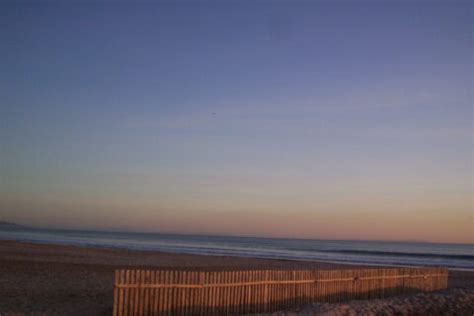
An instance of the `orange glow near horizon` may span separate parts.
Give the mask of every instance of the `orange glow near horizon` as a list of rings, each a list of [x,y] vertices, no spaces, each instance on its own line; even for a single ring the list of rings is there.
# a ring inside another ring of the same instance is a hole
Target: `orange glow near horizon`
[[[308,206],[300,203],[291,208],[280,200],[276,203],[261,203],[257,209],[243,203],[227,208],[222,205],[210,203],[186,202],[155,206],[152,202],[132,204],[126,197],[120,197],[113,203],[98,200],[93,203],[82,201],[45,201],[39,202],[12,201],[2,204],[2,209],[6,219],[24,224],[61,228],[119,230],[139,232],[165,232],[172,233],[226,235],[315,239],[340,239],[437,242],[460,243],[474,243],[472,211],[468,208],[469,197],[444,200],[434,199],[431,205],[424,205],[416,200],[406,200],[402,203],[394,197],[390,202],[386,199],[380,199],[370,207],[365,206],[370,202],[353,199],[338,202],[320,201]],[[36,212],[28,211],[32,209],[41,210]],[[449,207],[450,212],[444,212]]]

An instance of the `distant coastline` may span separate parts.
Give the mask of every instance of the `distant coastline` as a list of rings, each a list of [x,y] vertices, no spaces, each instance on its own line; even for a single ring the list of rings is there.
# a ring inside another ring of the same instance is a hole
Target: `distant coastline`
[[[12,222],[4,221],[0,220],[0,228],[23,228],[27,229],[31,227],[29,227],[24,225],[17,224]]]

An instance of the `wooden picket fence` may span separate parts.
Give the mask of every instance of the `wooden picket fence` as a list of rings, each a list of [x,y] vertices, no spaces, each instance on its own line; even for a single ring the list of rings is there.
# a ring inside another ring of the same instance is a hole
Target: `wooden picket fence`
[[[138,315],[225,315],[267,312],[291,308],[313,301],[336,302],[354,299],[380,298],[391,295],[402,293],[439,290],[447,287],[448,273],[447,268],[384,268],[321,270],[271,270],[245,271],[188,271],[116,270],[115,276],[113,316]]]

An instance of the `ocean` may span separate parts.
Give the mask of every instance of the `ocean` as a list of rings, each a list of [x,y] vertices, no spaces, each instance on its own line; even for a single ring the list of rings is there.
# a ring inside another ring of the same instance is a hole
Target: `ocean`
[[[168,234],[152,233],[108,232],[71,230],[22,228],[0,228],[0,240],[8,240],[55,244],[74,245],[92,247],[117,248],[178,253],[233,256],[261,258],[349,263],[372,265],[415,266],[443,266],[453,269],[474,270],[474,244],[461,244],[409,242],[365,241],[337,240],[323,240],[268,238]]]

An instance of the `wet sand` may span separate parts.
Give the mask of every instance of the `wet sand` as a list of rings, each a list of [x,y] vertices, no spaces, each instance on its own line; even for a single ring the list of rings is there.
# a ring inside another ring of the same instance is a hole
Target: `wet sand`
[[[115,269],[132,267],[170,269],[223,270],[271,268],[290,269],[358,267],[331,263],[257,259],[219,256],[209,256],[109,249],[105,249],[0,241],[0,315],[110,315],[112,306],[113,273]],[[450,271],[449,289],[440,294],[444,297],[460,296],[455,288],[465,288],[466,294],[474,290],[474,272]],[[309,309],[311,316],[317,309],[312,305]],[[296,310],[290,313],[301,313]]]

